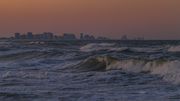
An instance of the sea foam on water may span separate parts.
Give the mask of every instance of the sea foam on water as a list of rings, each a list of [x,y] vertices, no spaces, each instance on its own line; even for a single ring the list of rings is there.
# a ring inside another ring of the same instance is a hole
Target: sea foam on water
[[[162,59],[152,60],[132,59],[123,60],[119,60],[115,58],[107,56],[98,56],[96,57],[92,57],[84,61],[76,66],[76,68],[78,68],[84,70],[84,71],[89,70],[121,70],[121,69],[125,71],[130,72],[141,73],[141,72],[153,74],[157,75],[162,76],[164,80],[168,81],[175,84],[180,84],[180,61],[178,60],[166,60]]]

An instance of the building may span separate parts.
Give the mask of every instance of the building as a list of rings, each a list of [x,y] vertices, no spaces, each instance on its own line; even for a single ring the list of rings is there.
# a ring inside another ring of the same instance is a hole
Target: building
[[[53,39],[54,36],[53,33],[49,32],[44,32],[42,38],[45,39]]]
[[[95,40],[95,37],[92,35],[87,35],[89,34],[84,35],[84,33],[80,33],[80,40]]]
[[[84,33],[80,33],[80,39],[83,40],[84,38]]]
[[[83,39],[88,40],[95,40],[95,37],[92,35],[85,35]]]
[[[20,33],[15,33],[14,36],[15,39],[20,39],[21,37],[20,38]]]
[[[33,39],[43,39],[43,34],[35,34],[34,36],[33,34]]]
[[[111,40],[109,38],[103,37],[97,37],[97,40]]]
[[[62,36],[58,36],[56,35],[52,38],[57,40],[58,39],[62,40],[64,38]]]
[[[27,39],[33,39],[33,33],[32,32],[28,32],[27,35]]]
[[[20,39],[27,39],[27,35],[23,34],[21,36],[20,34]]]
[[[144,37],[138,37],[136,38],[134,39],[136,40],[145,40]]]
[[[128,37],[125,35],[124,34],[121,38],[121,40],[128,40]]]
[[[65,40],[77,40],[76,35],[72,33],[65,33],[61,36],[54,35],[54,34],[50,32],[46,32],[38,34],[34,34],[31,32],[27,32],[26,34],[14,33],[14,38],[17,39],[24,39],[35,40],[33,39],[38,40],[47,40],[54,39],[58,40],[56,39]],[[95,40],[95,37],[92,35],[87,35],[89,34],[84,35],[83,33],[80,33],[80,39],[83,40]]]
[[[66,40],[76,40],[76,38],[75,34],[69,33],[64,33],[63,35],[63,39]]]

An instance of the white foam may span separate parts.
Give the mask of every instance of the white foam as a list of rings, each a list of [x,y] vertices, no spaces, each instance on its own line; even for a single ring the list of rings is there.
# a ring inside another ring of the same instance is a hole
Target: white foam
[[[137,73],[144,72],[148,72],[148,73],[157,75],[162,76],[164,80],[177,84],[180,84],[180,61],[178,60],[160,60],[162,59],[156,60],[142,60],[134,59],[122,60],[118,60],[114,58],[106,56],[99,56],[101,57],[96,57],[95,60],[99,62],[96,63],[105,63],[105,70],[111,70],[120,69],[124,70],[128,72],[133,72]],[[94,66],[94,68],[98,68],[96,67]],[[87,61],[86,63],[88,63]]]
[[[180,52],[180,45],[176,46],[172,46],[167,50],[170,52]]]
[[[121,51],[128,50],[135,52],[156,52],[161,50],[163,48],[157,47],[153,47],[155,48],[151,47],[150,48],[148,47],[149,48],[143,47],[144,48],[138,47],[119,47],[117,46],[113,43],[90,43],[92,44],[88,44],[80,48],[80,51],[85,52],[99,51],[102,50],[115,51],[119,51],[117,52]]]
[[[81,51],[85,52],[89,52],[103,50],[112,48],[115,44],[113,43],[90,43],[92,44],[88,44],[80,48]]]
[[[28,42],[28,44],[35,44],[33,45],[45,44],[45,42],[37,41],[30,41],[32,42]]]
[[[161,50],[163,48],[159,47],[149,47],[151,48],[147,47],[146,48],[144,47],[142,48],[132,48],[133,51],[138,52],[157,52]]]
[[[107,66],[106,70],[107,69],[121,69],[131,72],[149,72],[151,74],[156,74],[162,76],[164,80],[172,82],[176,84],[179,84],[180,82],[180,61],[176,60],[172,61],[158,60],[151,61],[137,60],[121,60],[123,61],[119,61],[114,64]]]

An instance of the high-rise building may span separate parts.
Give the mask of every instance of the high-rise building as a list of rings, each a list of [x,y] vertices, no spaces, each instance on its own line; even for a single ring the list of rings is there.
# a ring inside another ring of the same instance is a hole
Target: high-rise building
[[[92,35],[85,35],[83,39],[88,40],[95,40],[95,37]]]
[[[80,39],[83,40],[84,38],[84,33],[80,33]]]
[[[125,35],[124,34],[121,38],[121,40],[128,40],[127,36]]]
[[[27,35],[23,34],[21,36],[20,34],[20,39],[27,39]]]
[[[53,35],[54,37],[53,33],[49,32],[44,32],[43,35],[43,39],[53,39]]]
[[[97,40],[111,40],[109,38],[103,37],[97,37]]]
[[[27,39],[33,39],[33,33],[32,32],[28,32],[27,35]]]
[[[15,39],[20,39],[20,35],[21,37],[20,33],[15,33],[14,35]]]
[[[70,33],[64,33],[63,35],[63,39],[66,40],[76,40],[76,36],[74,34]]]

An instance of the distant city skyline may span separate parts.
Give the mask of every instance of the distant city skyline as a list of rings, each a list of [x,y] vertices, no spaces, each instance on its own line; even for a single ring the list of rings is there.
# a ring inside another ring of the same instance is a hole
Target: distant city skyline
[[[105,36],[111,38],[118,39],[122,37],[120,36],[126,35],[131,38],[138,37],[143,37],[146,39],[180,39],[180,0],[127,0],[104,0],[106,1],[98,0],[1,0],[0,3],[0,37],[6,37],[11,35],[16,32],[23,33],[31,31],[37,33],[44,32],[51,32],[56,33],[60,35],[65,32],[80,33],[91,33],[96,36]]]
[[[123,33],[124,34],[119,34],[116,36],[112,36],[108,34],[100,33],[85,33],[83,34],[88,34],[92,35],[96,37],[106,37],[112,39],[122,39],[122,38],[124,35],[128,37],[128,39],[135,39],[142,38],[148,40],[160,40],[158,39],[163,40],[172,40],[170,39],[175,40],[180,40],[179,36],[180,34],[175,34],[171,36],[175,36],[174,37],[164,38],[148,37],[148,36],[133,34],[135,35],[131,34],[127,34]],[[6,36],[2,35],[1,37],[0,35],[0,38],[8,38],[14,36],[14,35],[13,31],[12,33],[8,33],[8,35],[6,32]],[[57,33],[55,32],[50,32],[54,34],[54,35],[61,36],[65,33],[67,33],[67,32]],[[78,37],[80,37],[80,33],[81,33],[83,32],[78,32],[74,33],[72,32],[68,32],[68,33],[73,33],[74,34]],[[40,34],[45,32],[33,32],[33,34]],[[16,33],[27,34],[28,30],[27,32],[14,32]],[[171,32],[170,34],[168,33],[160,33],[162,34],[171,35]],[[159,36],[159,33],[156,33],[151,35],[154,36],[158,34]],[[177,38],[174,38],[175,37]]]
[[[165,39],[161,38],[163,39],[159,38],[151,38],[151,37],[149,38],[145,36],[146,37],[139,35],[140,36],[135,35],[123,34],[119,34],[118,36],[114,37],[109,36],[102,33],[102,34],[87,33],[83,33],[84,35],[88,35],[88,37],[92,36],[96,38],[102,38],[116,40],[121,40],[121,39],[123,40],[127,38],[129,40],[180,40],[179,36],[178,38],[179,34],[178,33],[177,38],[163,38]],[[0,36],[0,38],[10,38],[14,37],[14,35],[15,33],[19,33],[22,35],[27,35],[29,33],[36,34],[34,35],[38,34],[37,35],[45,33],[51,33],[56,36],[62,36],[67,33],[68,34],[74,34],[76,37],[81,38],[81,35],[82,31],[81,33],[65,32],[61,33],[47,32],[39,32],[35,33],[37,32],[31,32],[29,31],[30,32],[23,32],[21,34],[20,32],[10,33],[9,35],[5,36]]]
[[[91,34],[83,33],[79,33],[79,36],[75,35],[77,34],[71,33],[63,33],[63,35],[58,35],[51,32],[36,33],[30,32],[25,33],[21,33],[15,32],[13,36],[7,37],[5,38],[20,40],[25,40],[23,39],[27,40],[25,39],[30,40],[55,40],[53,39],[58,40],[56,39],[61,40],[111,40],[111,39],[104,36],[94,36]]]

